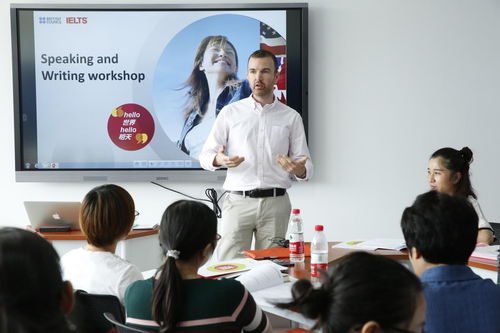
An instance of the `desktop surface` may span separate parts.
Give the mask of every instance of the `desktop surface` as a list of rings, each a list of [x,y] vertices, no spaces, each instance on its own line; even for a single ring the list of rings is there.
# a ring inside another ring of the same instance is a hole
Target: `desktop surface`
[[[48,240],[86,240],[85,235],[79,230],[75,231],[61,232],[40,232],[39,234],[43,237]],[[137,238],[150,235],[154,235],[159,233],[159,229],[142,229],[138,230],[133,230],[129,233],[125,239],[130,239]]]
[[[288,268],[288,274],[293,277],[299,279],[303,278],[310,279],[310,257],[306,256],[303,263],[295,263],[295,265]],[[329,266],[334,264],[349,253],[356,251],[361,251],[358,249],[334,248],[331,247],[340,242],[329,242]],[[400,261],[408,260],[408,252],[405,250],[400,251],[394,250],[380,250],[368,251],[369,252],[381,255]],[[481,263],[472,259],[468,262],[468,266],[498,272],[498,265]]]

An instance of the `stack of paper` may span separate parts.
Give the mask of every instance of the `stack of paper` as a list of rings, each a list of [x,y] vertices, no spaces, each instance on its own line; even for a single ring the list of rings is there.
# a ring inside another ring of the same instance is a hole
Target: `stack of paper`
[[[470,258],[472,260],[476,262],[480,262],[482,263],[496,265],[497,263],[497,258],[499,254],[499,251],[500,245],[496,245],[492,246],[488,246],[476,247]]]
[[[383,249],[396,250],[398,251],[406,248],[406,244],[404,239],[373,239],[369,240],[358,240],[342,242],[331,247],[338,248],[343,248],[363,250],[372,250]]]
[[[281,267],[275,267],[280,265],[264,263],[266,264],[261,264],[242,274],[238,277],[236,279],[244,285],[248,291],[252,292],[272,287],[283,284],[284,282],[283,274],[281,272]]]

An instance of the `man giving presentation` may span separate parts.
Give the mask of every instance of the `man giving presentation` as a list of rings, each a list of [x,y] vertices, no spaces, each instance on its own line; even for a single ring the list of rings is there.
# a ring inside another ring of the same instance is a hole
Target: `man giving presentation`
[[[221,224],[219,230],[222,237],[217,250],[218,260],[225,260],[237,257],[241,251],[250,249],[253,235],[255,235],[255,249],[267,248],[271,246],[273,237],[284,237],[291,209],[291,205],[286,189],[291,188],[291,176],[301,180],[309,180],[314,172],[307,144],[302,119],[296,111],[278,101],[273,92],[278,76],[278,66],[276,58],[271,52],[264,50],[257,50],[249,56],[247,76],[252,92],[251,96],[226,106],[221,110],[205,143],[199,158],[202,168],[213,171],[221,167],[228,167],[226,179],[223,186],[229,193],[224,199]]]

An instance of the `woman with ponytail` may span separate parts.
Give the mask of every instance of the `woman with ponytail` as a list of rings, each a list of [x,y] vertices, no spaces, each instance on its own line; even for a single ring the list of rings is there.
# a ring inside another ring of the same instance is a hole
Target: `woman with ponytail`
[[[197,201],[181,200],[170,205],[163,214],[160,226],[160,245],[165,255],[165,261],[153,278],[133,283],[127,290],[125,296],[125,303],[127,315],[127,325],[163,332],[191,331],[216,332],[273,332],[265,315],[245,288],[237,280],[225,279],[221,280],[200,278],[197,274],[198,269],[210,258],[220,237],[217,233],[217,219],[215,213],[206,205]]]
[[[320,328],[326,333],[349,333],[353,332],[370,333],[421,333],[423,328],[426,309],[425,300],[422,293],[422,287],[418,278],[406,268],[394,260],[385,257],[364,252],[355,252],[344,257],[330,272],[319,289],[315,289],[309,280],[300,280],[295,283],[292,289],[293,301],[286,304],[278,304],[279,307],[298,310],[307,317],[317,320],[315,329]]]
[[[467,198],[474,208],[479,218],[478,223],[478,230],[477,243],[490,244],[494,241],[493,229],[485,218],[478,203],[476,195],[471,185],[469,169],[470,164],[473,160],[473,152],[467,147],[463,147],[460,151],[452,148],[442,148],[433,153],[429,159],[428,168],[428,182],[432,190],[450,195],[455,195]]]

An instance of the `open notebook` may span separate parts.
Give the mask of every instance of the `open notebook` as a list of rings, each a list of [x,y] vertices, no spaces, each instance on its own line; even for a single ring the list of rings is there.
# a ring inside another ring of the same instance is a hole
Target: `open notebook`
[[[71,230],[80,230],[79,225],[79,211],[81,206],[81,202],[41,201],[25,201],[24,204],[32,229],[50,231],[53,229],[60,227],[65,227]]]

